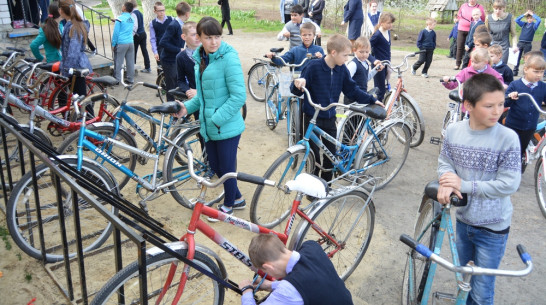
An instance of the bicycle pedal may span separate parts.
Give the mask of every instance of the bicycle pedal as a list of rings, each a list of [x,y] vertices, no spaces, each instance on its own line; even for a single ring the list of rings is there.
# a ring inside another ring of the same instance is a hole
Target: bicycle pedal
[[[453,294],[440,292],[434,292],[433,294],[433,298],[436,300],[447,300],[451,302],[454,302],[458,299]]]
[[[440,145],[441,141],[442,140],[438,137],[431,137],[430,140],[430,144],[436,145]]]
[[[271,119],[270,119],[266,120],[267,127],[268,126],[275,126],[275,120]]]

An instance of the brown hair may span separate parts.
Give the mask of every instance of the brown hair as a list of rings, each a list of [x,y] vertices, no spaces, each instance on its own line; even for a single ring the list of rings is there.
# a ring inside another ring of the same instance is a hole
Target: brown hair
[[[46,39],[54,48],[59,49],[61,46],[61,35],[59,30],[59,26],[56,20],[60,15],[58,10],[58,6],[56,2],[52,2],[49,6],[48,10],[49,16],[45,21],[42,27]]]
[[[388,22],[393,22],[393,24],[396,20],[395,16],[392,13],[388,12],[383,12],[379,18],[378,22],[374,29],[374,33],[377,32],[377,31],[381,25],[382,24]]]
[[[316,29],[312,22],[305,22],[307,23],[303,23],[300,27],[300,33],[301,33],[303,29],[311,31],[313,34],[314,36],[316,33]]]
[[[75,6],[75,2],[72,0],[59,0],[59,9],[61,9],[65,15],[69,17],[73,25],[70,30],[69,35],[70,38],[73,38],[74,32],[82,37],[83,42],[87,41],[87,29],[84,24],[82,19],[78,13]]]
[[[486,24],[482,24],[478,26],[475,29],[474,34],[479,33],[480,33],[484,32],[489,33],[489,32],[486,26],[484,25]]]
[[[137,7],[138,5],[137,1],[135,0],[130,0],[127,2],[131,2],[133,5],[133,9]]]
[[[497,0],[493,1],[493,5],[492,3],[493,8],[505,8],[506,6],[506,1],[502,0]]]
[[[544,56],[541,51],[534,51],[537,53],[529,54],[533,52],[526,53],[530,56],[526,60],[525,58],[524,68],[530,68],[538,70],[546,70],[546,61],[544,60]]]
[[[348,49],[352,49],[352,45],[349,39],[345,36],[339,34],[335,34],[328,39],[327,44],[327,53],[330,54],[334,51],[339,52],[340,52],[344,51]]]
[[[371,46],[369,41],[367,37],[362,36],[358,38],[357,38],[353,44],[354,49],[366,48],[370,48]]]
[[[488,48],[488,50],[489,52],[497,55],[502,55],[503,51],[501,46],[499,45],[493,45]]]
[[[187,3],[183,1],[182,1],[176,5],[175,10],[177,14],[177,16],[181,16],[191,12],[191,6]]]
[[[499,91],[504,92],[504,87],[502,83],[494,76],[486,73],[480,73],[473,76],[465,82],[463,89],[463,93],[464,101],[469,102],[473,107],[482,99],[484,94],[489,93],[495,92]]]
[[[164,6],[162,2],[160,1],[158,1],[154,3],[154,11],[156,11],[158,6]]]
[[[198,36],[202,36],[203,34],[209,36],[214,36],[218,35],[218,36],[222,35],[222,28],[219,22],[215,18],[208,16],[204,17],[197,23],[196,30]],[[206,53],[202,46],[200,50],[201,54],[201,59],[199,69],[201,75],[206,67],[206,63],[204,57]]]
[[[479,42],[480,44],[490,46],[492,41],[492,37],[489,33],[485,32],[481,32],[479,33],[475,33],[473,36],[473,38],[475,42]]]
[[[281,254],[286,252],[287,250],[285,246],[282,242],[277,235],[271,234],[260,234],[252,238],[249,248],[249,255],[252,263],[254,267],[258,268],[262,267],[264,263],[277,261],[280,258]]]

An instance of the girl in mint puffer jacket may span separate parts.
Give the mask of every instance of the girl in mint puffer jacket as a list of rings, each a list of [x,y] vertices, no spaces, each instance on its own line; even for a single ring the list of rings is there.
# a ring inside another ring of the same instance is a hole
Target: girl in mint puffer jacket
[[[246,100],[246,91],[241,64],[235,49],[221,40],[222,28],[219,22],[211,17],[204,17],[198,22],[196,30],[202,44],[193,54],[196,63],[195,70],[197,95],[189,101],[185,102],[181,114],[190,114],[199,110],[199,119],[201,124],[200,133],[204,139],[209,164],[219,178],[226,173],[236,171],[237,148],[241,134],[245,128],[244,121],[240,111]],[[224,203],[219,205],[219,209],[229,214],[233,214],[233,209],[242,209],[247,205],[238,188],[236,179],[229,179],[224,184],[224,190],[225,194]]]

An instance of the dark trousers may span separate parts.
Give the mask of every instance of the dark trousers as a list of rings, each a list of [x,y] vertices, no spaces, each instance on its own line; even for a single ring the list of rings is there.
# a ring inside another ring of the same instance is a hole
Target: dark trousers
[[[387,69],[383,69],[382,71],[377,72],[377,73],[374,77],[374,87],[378,88],[377,97],[378,101],[383,101],[386,91],[386,75]]]
[[[216,141],[210,140],[205,143],[206,151],[209,164],[218,177],[230,172],[236,172],[237,164],[237,154],[238,144],[241,136],[239,135],[232,138]],[[237,180],[233,178],[234,179],[229,179],[224,182],[224,205],[227,207],[232,207],[235,200],[242,197],[237,185]]]
[[[428,70],[431,64],[433,57],[434,49],[424,49],[425,53],[423,53],[419,54],[419,58],[417,62],[413,65],[413,69],[414,71],[420,68],[420,67],[424,62],[424,67],[422,71],[423,74],[428,72]]]
[[[39,4],[42,15],[41,16],[41,21],[43,24],[48,17],[48,14],[49,0],[38,0]]]
[[[321,39],[320,37],[316,37],[315,40],[315,45],[320,46],[321,46]],[[315,19],[311,18],[312,21],[315,22],[320,28],[320,26],[322,19]]]
[[[449,57],[454,58],[456,57],[457,47],[456,39],[452,39],[450,45],[450,50]]]
[[[529,42],[519,41],[517,46],[519,50],[519,53],[516,65],[514,67],[513,71],[517,73],[519,69],[519,64],[523,54],[526,53],[530,52],[532,49],[532,42]]]
[[[227,22],[228,32],[229,34],[233,34],[233,30],[229,19],[223,19],[221,23],[221,24],[222,29]]]
[[[457,42],[456,64],[458,67],[461,65],[461,61],[465,51],[464,47],[465,43],[465,41],[468,35],[468,31],[458,31]]]
[[[135,63],[136,61],[139,46],[141,47],[142,53],[144,60],[145,69],[150,69],[150,61],[146,45],[147,37],[146,32],[141,32],[143,33],[138,33],[134,35],[135,58]],[[175,77],[176,79],[176,74]]]
[[[161,64],[163,71],[165,79],[166,90],[168,91],[177,87],[177,68],[176,63],[166,62],[162,59],[161,60]],[[174,97],[171,94],[167,93],[167,101],[174,101]]]
[[[87,88],[86,81],[85,77],[76,77],[74,84],[73,91],[72,93],[80,96],[84,95],[85,97],[87,94]],[[59,107],[63,107],[66,106],[68,98],[67,94],[69,93],[70,88],[69,86],[67,91],[63,90],[59,91],[59,95],[58,100]],[[95,116],[94,115],[93,104],[88,104],[90,105],[87,105],[86,109],[91,117]]]
[[[323,131],[335,138],[337,133],[336,122],[336,118],[317,118],[316,126],[320,127]],[[320,150],[314,142],[310,141],[310,146],[315,156],[317,164],[322,165],[323,168],[328,169],[332,169],[333,165],[330,159],[323,155],[322,163],[321,160]],[[333,176],[332,171],[323,171],[320,173],[320,177],[327,181],[331,181]],[[328,149],[333,153],[335,153],[336,147],[333,143],[323,140],[323,142]],[[312,117],[304,114],[304,126],[306,131],[308,127]],[[320,169],[316,166],[313,174],[318,176]]]
[[[461,69],[467,67],[468,67],[470,60],[470,54],[472,50],[468,50],[470,51],[465,51],[464,55],[462,59],[462,64]]]
[[[289,12],[288,14],[284,14],[284,22],[285,24],[289,22],[290,20],[291,22],[291,15]]]
[[[510,128],[514,130],[518,136],[520,143],[521,152],[521,156],[523,157],[526,149],[531,139],[535,132],[535,129],[527,130],[523,130],[517,129],[510,127]]]

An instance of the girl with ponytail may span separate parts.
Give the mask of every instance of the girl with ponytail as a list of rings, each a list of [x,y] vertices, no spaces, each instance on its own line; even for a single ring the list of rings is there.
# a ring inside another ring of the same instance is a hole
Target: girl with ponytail
[[[48,9],[48,16],[43,25],[39,30],[38,36],[31,42],[30,47],[33,54],[38,60],[48,62],[56,62],[61,60],[61,54],[60,50],[61,44],[61,35],[63,27],[59,22],[61,18],[60,16],[59,9],[56,2],[52,2]],[[44,46],[45,58],[40,54],[39,48],[42,44]]]

